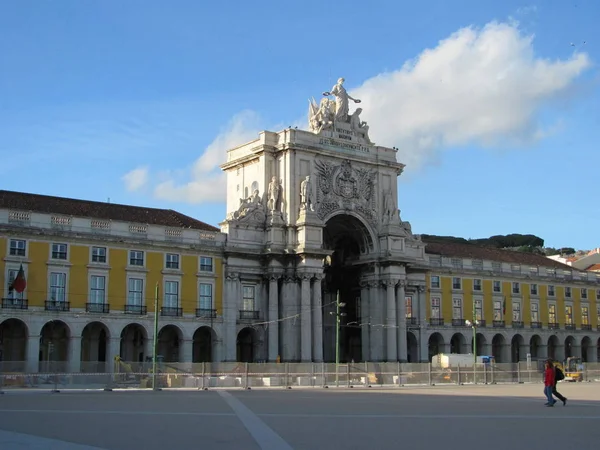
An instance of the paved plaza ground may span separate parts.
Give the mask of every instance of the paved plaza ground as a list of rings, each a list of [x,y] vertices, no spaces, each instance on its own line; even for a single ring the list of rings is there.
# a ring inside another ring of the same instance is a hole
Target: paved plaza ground
[[[0,449],[38,449],[82,450],[87,449],[129,450],[244,449],[294,450],[321,449],[385,449],[392,448],[460,450],[467,448],[483,448],[487,450],[560,448],[581,450],[598,448],[600,440],[600,383],[560,383],[559,390],[569,398],[566,408],[558,402],[554,408],[543,407],[542,384],[515,385],[408,387],[385,390],[377,389],[279,389],[137,392],[72,392],[10,391],[0,397]]]

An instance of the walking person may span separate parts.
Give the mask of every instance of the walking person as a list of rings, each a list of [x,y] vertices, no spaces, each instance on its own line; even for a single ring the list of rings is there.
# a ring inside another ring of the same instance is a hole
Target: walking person
[[[563,406],[566,406],[567,398],[565,397],[557,391],[557,382],[564,379],[564,374],[561,369],[557,366],[555,366],[555,374],[553,387],[552,391],[552,395],[559,399],[563,404]]]
[[[544,377],[544,393],[548,401],[544,406],[553,407],[556,400],[553,399],[552,394],[553,388],[555,384],[555,370],[553,364],[551,360],[546,360],[545,364]]]

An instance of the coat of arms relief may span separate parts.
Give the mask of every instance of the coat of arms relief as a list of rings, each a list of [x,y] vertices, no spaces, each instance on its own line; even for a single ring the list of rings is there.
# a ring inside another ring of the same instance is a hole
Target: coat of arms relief
[[[322,220],[331,213],[340,210],[354,210],[374,225],[377,225],[377,214],[374,190],[375,176],[375,171],[364,168],[352,167],[351,160],[344,160],[340,165],[324,160],[315,160],[317,172],[317,214]]]

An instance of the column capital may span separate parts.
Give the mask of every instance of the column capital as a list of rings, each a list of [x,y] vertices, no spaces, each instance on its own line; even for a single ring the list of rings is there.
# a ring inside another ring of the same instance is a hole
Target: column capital
[[[294,283],[298,281],[298,278],[294,275],[284,275],[286,276],[282,277],[286,283]]]
[[[313,276],[313,274],[307,273],[301,273],[303,274],[299,274],[299,277],[302,282],[310,282]]]
[[[313,277],[314,281],[319,281],[320,283],[324,277],[325,276],[321,273],[314,273],[312,279]]]
[[[236,272],[228,272],[226,276],[226,279],[231,281],[235,281],[239,280],[240,276],[240,274]]]
[[[407,284],[406,280],[402,279],[397,281],[397,286],[401,288],[405,288]]]
[[[388,280],[383,280],[382,283],[386,288],[393,288],[398,282],[398,280],[396,279],[386,279]]]
[[[265,277],[267,280],[273,282],[273,281],[277,281],[281,278],[282,278],[281,274],[271,273],[272,274],[267,274]]]

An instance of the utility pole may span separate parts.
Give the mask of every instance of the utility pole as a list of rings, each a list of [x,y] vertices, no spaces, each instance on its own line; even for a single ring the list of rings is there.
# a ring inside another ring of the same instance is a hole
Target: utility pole
[[[157,281],[155,291],[154,307],[155,311],[154,324],[153,350],[152,367],[153,372],[152,377],[152,386],[153,390],[158,390],[156,386],[157,374],[157,354],[158,332],[158,320],[159,312],[158,307],[159,289],[159,285]]]
[[[345,307],[345,303],[340,303],[340,293],[338,288],[337,292],[336,305],[336,344],[335,353],[336,375],[336,387],[340,386],[339,385],[339,368],[340,346],[340,327],[341,317],[347,314],[343,312],[340,312],[340,308]]]

